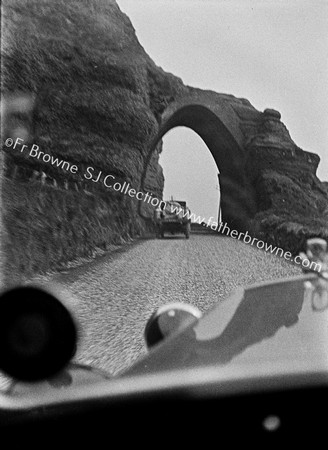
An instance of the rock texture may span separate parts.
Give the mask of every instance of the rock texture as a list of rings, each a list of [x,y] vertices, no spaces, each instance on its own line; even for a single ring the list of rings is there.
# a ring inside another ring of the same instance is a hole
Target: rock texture
[[[307,238],[318,236],[328,239],[328,197],[325,184],[317,178],[316,172],[320,159],[318,155],[301,150],[292,140],[286,127],[280,120],[280,113],[270,109],[266,109],[263,114],[258,126],[256,133],[246,144],[247,158],[246,170],[256,193],[257,212],[254,219],[262,239],[295,253],[303,249]]]
[[[212,123],[221,144],[226,146],[224,158],[213,141],[208,144],[211,151],[217,154],[221,164],[226,162],[221,181],[224,186],[225,217],[241,227],[249,218],[262,235],[297,251],[289,236],[320,234],[327,237],[326,223],[328,206],[327,186],[315,177],[319,156],[298,149],[280,119],[280,114],[274,110],[257,111],[247,100],[187,86],[176,76],[165,72],[153,62],[139,43],[130,20],[122,13],[114,0],[4,0],[3,4],[3,65],[2,88],[5,95],[20,92],[31,95],[35,104],[32,132],[28,138],[30,144],[35,143],[45,152],[79,165],[78,173],[69,175],[44,162],[4,147],[6,154],[3,188],[3,217],[8,236],[6,249],[8,273],[19,275],[57,267],[73,258],[144,233],[152,224],[144,218],[151,217],[151,209],[140,210],[140,202],[104,188],[103,184],[84,179],[82,175],[89,166],[106,174],[113,174],[122,182],[129,182],[136,190],[143,189],[161,198],[164,179],[158,159],[161,148],[161,138],[167,130],[187,119],[190,127],[196,127],[197,117],[188,106],[207,108],[198,117],[213,117]],[[238,157],[229,160],[231,147]],[[198,133],[205,133],[207,121],[203,119],[203,127]]]
[[[97,247],[104,248],[111,243],[119,243],[146,232],[147,224],[138,215],[136,202],[127,196],[105,189],[101,182],[94,183],[83,178],[86,168],[92,166],[95,173],[112,174],[121,182],[130,182],[133,187],[138,188],[143,166],[143,158],[148,140],[157,130],[156,110],[161,99],[160,83],[156,84],[155,66],[137,41],[133,27],[114,1],[46,0],[37,1],[16,0],[3,2],[3,91],[8,95],[14,92],[30,93],[35,100],[34,129],[28,143],[39,145],[40,150],[78,165],[78,174],[69,174],[45,162],[5,147],[6,155],[5,181],[3,185],[4,220],[9,234],[6,243],[7,265],[10,276],[18,270],[19,274],[38,271],[60,266],[76,256],[92,253]],[[164,176],[158,164],[158,154],[153,155],[149,171],[153,192],[161,196]],[[174,83],[169,83],[171,96],[175,92]],[[183,83],[175,80],[176,90]]]

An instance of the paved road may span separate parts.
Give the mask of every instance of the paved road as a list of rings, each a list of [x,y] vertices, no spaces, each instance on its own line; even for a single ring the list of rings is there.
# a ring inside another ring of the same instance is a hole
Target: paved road
[[[162,240],[141,240],[112,255],[104,256],[84,266],[52,278],[59,282],[73,294],[77,300],[74,307],[82,330],[77,360],[95,365],[116,374],[128,367],[136,358],[144,353],[143,331],[146,321],[155,308],[163,304],[174,301],[188,302],[195,305],[204,312],[218,302],[223,301],[235,287],[260,281],[293,275],[299,273],[298,269],[277,256],[267,255],[262,251],[232,239],[208,234],[192,234],[190,240],[176,236]]]

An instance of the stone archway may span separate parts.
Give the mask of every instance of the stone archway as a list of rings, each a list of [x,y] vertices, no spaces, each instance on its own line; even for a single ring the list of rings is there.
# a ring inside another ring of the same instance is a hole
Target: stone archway
[[[190,128],[200,136],[207,146],[215,161],[220,173],[221,204],[222,220],[234,229],[246,230],[250,219],[255,215],[255,195],[245,175],[245,165],[246,161],[244,148],[240,145],[239,135],[237,139],[219,116],[217,112],[212,110],[207,106],[199,104],[188,104],[180,107],[174,107],[170,106],[162,115],[162,124],[157,134],[151,144],[145,162],[144,171],[141,180],[141,189],[145,191],[145,182],[147,174],[147,168],[151,159],[152,155],[161,139],[168,131],[176,127],[181,126]]]

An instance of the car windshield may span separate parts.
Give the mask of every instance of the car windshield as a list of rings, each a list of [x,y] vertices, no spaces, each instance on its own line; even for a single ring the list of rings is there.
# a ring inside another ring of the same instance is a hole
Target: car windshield
[[[40,285],[58,291],[77,322],[78,340],[73,362],[102,370],[114,377],[132,373],[218,364],[233,367],[232,372],[258,361],[269,371],[272,361],[290,361],[298,342],[302,360],[323,361],[324,322],[325,315],[306,317],[305,298],[325,299],[318,286],[315,296],[298,277],[321,271],[325,250],[306,252],[306,240],[319,238],[323,248],[328,239],[328,145],[326,128],[327,104],[326,64],[328,4],[318,2],[318,7],[302,2],[258,2],[239,0],[231,2],[116,0],[6,0],[2,1],[1,142],[0,286],[3,291],[18,285]],[[152,330],[144,334],[150,319],[160,322],[155,312],[169,303],[176,305],[164,313],[160,339],[170,336],[164,349],[156,355]],[[34,316],[23,323],[26,329],[45,331]],[[267,285],[248,290],[244,287],[285,280],[287,284],[274,288]],[[193,326],[169,342],[182,323]],[[179,219],[165,217],[164,213],[179,213]],[[8,379],[5,370],[0,379]]]

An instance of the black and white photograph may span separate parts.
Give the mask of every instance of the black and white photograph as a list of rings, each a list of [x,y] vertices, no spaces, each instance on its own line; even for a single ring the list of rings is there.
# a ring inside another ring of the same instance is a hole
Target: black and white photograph
[[[328,399],[328,6],[327,0],[5,0],[1,1],[0,289],[0,435],[38,445],[46,435],[55,443],[92,440],[96,449],[105,437],[106,445],[156,447],[156,441],[166,446],[187,448],[196,443],[206,448],[220,439],[243,439],[243,443],[279,444],[289,437],[295,441],[325,436],[326,420],[318,407]]]

